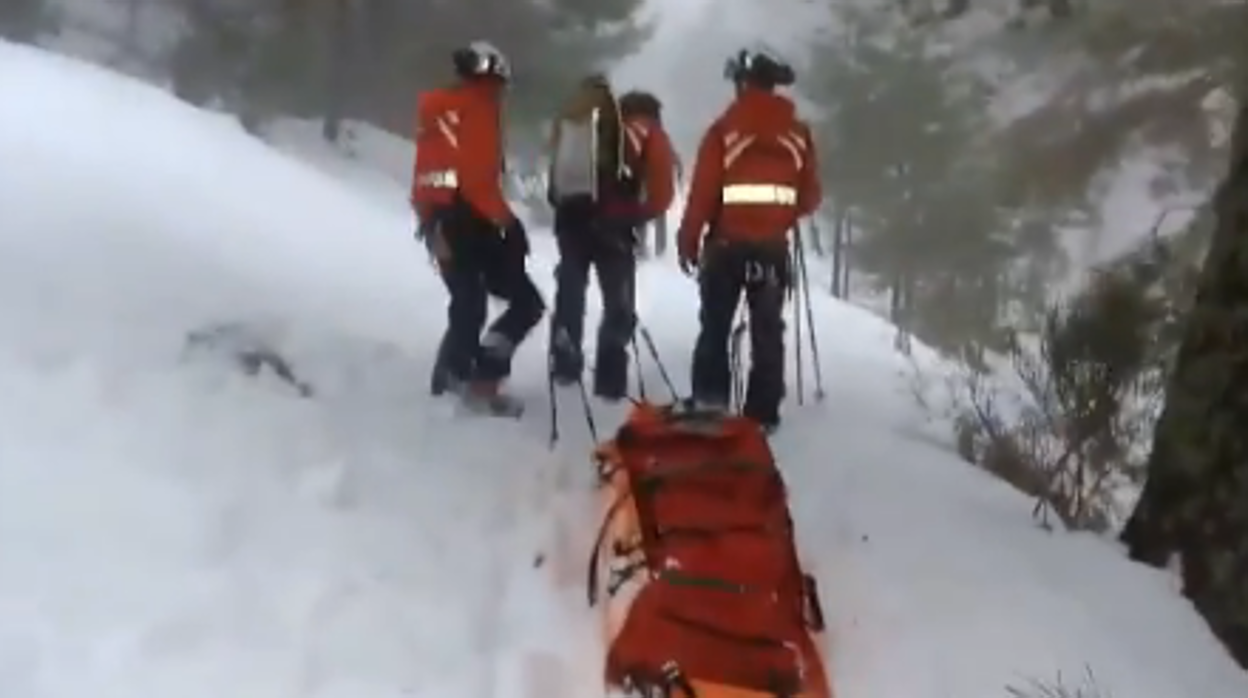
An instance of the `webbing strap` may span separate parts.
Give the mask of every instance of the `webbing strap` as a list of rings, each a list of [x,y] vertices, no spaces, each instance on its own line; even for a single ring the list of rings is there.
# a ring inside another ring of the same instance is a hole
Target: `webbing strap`
[[[659,671],[635,669],[626,673],[624,687],[628,694],[642,696],[646,698],[700,698],[678,663],[669,660],[659,667]]]
[[[685,574],[674,570],[662,570],[655,576],[660,580],[675,585],[711,589],[739,594],[757,593],[763,590],[753,586],[715,577],[705,577]]]
[[[694,474],[715,470],[725,470],[748,471],[753,470],[764,471],[769,469],[753,460],[733,459],[731,460],[707,460],[677,467],[667,468],[659,472],[649,473],[642,476],[636,486],[646,494],[651,494],[660,486],[669,481]]]
[[[774,527],[758,524],[736,524],[732,525],[706,526],[679,525],[675,526],[656,526],[656,531],[660,538],[686,537],[713,538],[727,534],[738,533],[755,533],[767,535],[779,532]]]
[[[605,515],[597,534],[588,563],[586,578],[588,606],[592,607],[597,604],[598,596],[598,572],[602,548],[611,524],[623,507],[632,497],[626,494],[622,494],[612,502]]]
[[[797,655],[797,665],[784,671],[769,670],[766,680],[758,684],[745,687],[758,691],[763,691],[776,698],[789,698],[799,694],[802,684],[801,651],[786,641],[760,635],[739,634],[690,618],[675,613],[666,609],[659,612],[666,620],[726,641],[737,643],[747,647],[781,650]]]

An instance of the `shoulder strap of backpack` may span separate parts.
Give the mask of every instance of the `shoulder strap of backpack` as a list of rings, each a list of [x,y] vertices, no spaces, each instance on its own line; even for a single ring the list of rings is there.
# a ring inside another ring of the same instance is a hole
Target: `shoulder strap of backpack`
[[[600,124],[602,137],[603,155],[610,156],[614,166],[612,170],[617,177],[625,173],[626,163],[625,131],[626,126],[620,110],[618,101],[614,94],[609,94],[601,108]]]
[[[651,137],[651,131],[635,123],[623,120],[623,137],[621,141],[621,150],[625,153],[624,160],[631,174],[637,176],[644,175]]]

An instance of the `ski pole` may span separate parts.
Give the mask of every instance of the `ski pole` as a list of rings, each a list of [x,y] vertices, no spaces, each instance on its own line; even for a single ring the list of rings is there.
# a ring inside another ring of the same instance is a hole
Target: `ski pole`
[[[550,435],[550,448],[554,448],[560,436],[558,425],[558,392],[556,386],[555,355],[553,350],[557,340],[557,331],[552,324],[551,335],[551,347],[548,353],[548,391],[549,395],[551,428]],[[588,429],[594,442],[597,443],[599,438],[588,390],[582,374],[577,380],[582,406],[584,411]]]
[[[596,444],[600,441],[588,390],[582,375],[577,381],[580,396],[586,419],[587,425],[592,441]]]
[[[800,286],[794,292],[794,318],[795,336],[794,340],[795,372],[798,406],[804,405],[804,378],[803,365],[801,297]],[[800,227],[796,224],[792,230],[793,236],[793,246],[790,258],[789,283],[791,287],[794,283],[793,275],[795,268],[799,268],[799,259],[801,259],[801,244]]]
[[[666,367],[659,354],[652,336],[646,327],[639,322],[637,327],[648,350],[656,364],[660,372],[661,377],[672,396],[672,401],[680,401],[679,395],[670,376],[667,371]]]
[[[647,400],[647,393],[644,378],[642,374],[642,367],[639,348],[636,337],[636,332],[634,332],[631,341],[632,350],[634,362],[634,369],[637,377],[638,393],[639,398],[642,402]]]
[[[550,406],[549,412],[550,422],[550,436],[549,447],[553,450],[557,443],[559,438],[558,421],[558,403],[554,367],[553,352],[548,358],[548,394]]]
[[[732,378],[732,398],[734,411],[739,411],[743,409],[745,396],[745,379],[743,373],[742,344],[748,328],[744,309],[738,313],[738,318],[730,336],[730,367]]]
[[[820,356],[818,348],[817,335],[814,324],[813,303],[810,291],[808,271],[805,254],[800,243],[800,227],[797,228],[799,243],[797,247],[801,287],[802,293],[805,297],[806,322],[808,331],[816,386],[815,391],[815,398],[817,402],[823,401],[825,395],[822,377]]]

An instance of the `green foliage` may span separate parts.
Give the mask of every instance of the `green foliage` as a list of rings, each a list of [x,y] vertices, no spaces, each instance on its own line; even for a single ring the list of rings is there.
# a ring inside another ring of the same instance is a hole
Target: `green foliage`
[[[186,30],[174,48],[170,58],[174,89],[179,96],[195,104],[204,104],[219,100],[241,111],[253,111],[259,99],[267,85],[270,69],[265,68],[274,64],[277,43],[270,43],[270,39],[282,33],[283,27],[272,8],[263,6],[243,7],[195,1],[187,7]]]
[[[1239,84],[1241,61],[1237,60],[1248,18],[1248,3],[1239,0],[1102,0],[1080,5],[1074,17],[1061,21],[1042,22],[1018,32],[1007,32],[999,41],[1000,54],[1024,71],[1062,76],[1053,94],[1040,107],[1011,126],[1005,135],[1011,166],[1007,173],[1015,186],[1040,193],[1053,206],[1077,206],[1101,195],[1095,178],[1143,147],[1167,150],[1175,155],[1164,160],[1166,175],[1155,184],[1161,189],[1190,188],[1207,189],[1219,173],[1225,148],[1211,137],[1212,120],[1206,109],[1210,96]]]
[[[515,76],[509,95],[508,126],[515,141],[529,141],[569,88],[581,75],[601,68],[633,50],[652,30],[633,21],[641,0],[613,0],[591,3],[587,0],[456,0],[319,0],[241,4],[219,0],[197,0],[188,11],[188,31],[174,55],[174,72],[179,94],[199,103],[219,97],[237,109],[261,117],[267,113],[361,119],[404,135],[410,127],[411,111],[418,91],[446,84],[453,78],[449,56],[454,49],[474,40],[489,40],[510,58]]]
[[[860,232],[853,247],[854,270],[868,273],[882,286],[901,294],[907,329],[937,347],[963,354],[968,344],[1003,348],[1002,322],[1020,307],[1042,308],[1044,284],[1036,281],[1061,260],[1049,214],[1023,206],[1005,207],[1002,202],[994,126],[988,116],[989,84],[964,66],[963,56],[936,42],[928,29],[914,29],[883,16],[845,11],[848,36],[820,47],[813,76],[816,86],[810,93],[825,109],[817,125],[826,189],[834,204],[848,210]]]
[[[812,96],[827,112],[820,127],[829,197],[855,223],[854,267],[901,297],[901,322],[927,342],[952,351],[965,343],[996,345],[1002,323],[1024,332],[1041,332],[1045,304],[1069,269],[1058,229],[1069,225],[1095,231],[1108,177],[1129,158],[1149,152],[1165,174],[1152,183],[1156,196],[1209,187],[1219,172],[1226,147],[1217,114],[1245,75],[1239,49],[1248,12],[1246,0],[1101,0],[1072,5],[1069,12],[1034,11],[996,28],[958,26],[961,10],[915,22],[913,11],[835,7],[845,32],[817,50]],[[1028,112],[1008,118],[989,117],[990,109],[1008,103],[1021,108],[1020,100],[1038,102]],[[1045,93],[1024,95],[1032,81]]]
[[[0,38],[21,42],[32,42],[41,35],[55,30],[59,19],[47,0],[3,0],[0,4]]]

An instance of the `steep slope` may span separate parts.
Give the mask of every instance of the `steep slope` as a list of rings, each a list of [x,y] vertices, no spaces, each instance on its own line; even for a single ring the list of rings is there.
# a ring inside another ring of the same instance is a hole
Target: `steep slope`
[[[554,594],[549,572],[577,572],[594,519],[583,491],[588,433],[566,399],[561,446],[549,452],[540,408],[517,424],[459,418],[423,394],[443,292],[410,237],[401,184],[373,178],[369,196],[270,150],[224,120],[182,106],[159,92],[69,60],[0,43],[0,299],[0,696],[514,696],[591,696],[598,659],[577,589]],[[1128,565],[1106,542],[1039,532],[1029,521],[1030,503],[916,436],[923,426],[896,376],[903,363],[889,352],[890,327],[859,310],[822,301],[817,306],[829,400],[791,409],[776,448],[792,485],[799,530],[831,616],[833,669],[840,695],[849,698],[990,698],[1019,678],[1078,674],[1086,661],[1112,695],[1136,698],[1244,696],[1248,683],[1162,576]],[[644,268],[640,309],[677,384],[683,386],[696,302],[689,283],[664,264]],[[305,399],[277,380],[241,378],[228,355],[257,347],[281,351],[316,392]],[[524,350],[514,389],[537,402],[544,396],[540,338]],[[246,328],[188,355],[186,335],[223,322]],[[533,265],[543,284],[550,279],[550,249],[540,241]],[[610,428],[619,413],[598,407],[598,428]],[[653,393],[662,383],[652,367],[645,378]]]
[[[277,155],[224,120],[191,110],[154,89],[63,59],[0,43],[0,360],[0,696],[205,696],[487,694],[510,644],[508,593],[516,569],[529,571],[534,547],[525,543],[542,471],[551,461],[542,438],[545,426],[467,423],[424,400],[431,335],[442,316],[440,285],[408,237],[408,222],[357,199],[327,177]],[[278,381],[241,379],[228,353],[263,344],[283,352],[317,392],[307,401]],[[246,327],[187,354],[186,335],[224,323]],[[543,390],[540,379],[517,389]]]

